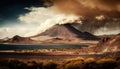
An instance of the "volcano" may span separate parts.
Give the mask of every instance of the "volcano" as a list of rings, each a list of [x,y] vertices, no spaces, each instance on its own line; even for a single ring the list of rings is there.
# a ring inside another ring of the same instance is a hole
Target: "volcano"
[[[86,32],[82,32],[76,29],[72,26],[69,24],[65,24],[63,25],[56,25],[42,33],[35,36],[33,37],[43,36],[47,36],[60,38],[65,39],[77,39],[90,40],[97,40],[98,39],[97,36],[95,36],[90,33]]]

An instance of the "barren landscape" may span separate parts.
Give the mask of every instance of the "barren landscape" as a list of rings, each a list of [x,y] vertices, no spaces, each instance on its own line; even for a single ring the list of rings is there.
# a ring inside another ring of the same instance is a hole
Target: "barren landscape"
[[[120,0],[110,0],[112,1],[106,0],[0,0],[0,69],[120,69]]]

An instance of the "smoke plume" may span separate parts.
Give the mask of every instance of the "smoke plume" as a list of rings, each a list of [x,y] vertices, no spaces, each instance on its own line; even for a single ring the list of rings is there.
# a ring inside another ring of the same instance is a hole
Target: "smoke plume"
[[[35,29],[37,30],[35,31],[33,31],[27,34],[26,36],[30,36],[38,34],[43,32],[55,25],[58,24],[75,23],[73,22],[81,23],[80,17],[81,18],[80,16],[77,16],[73,14],[68,14],[70,15],[66,14],[60,13],[54,11],[52,7],[48,8],[40,8],[42,7],[38,8],[33,7],[33,8],[28,9],[32,11],[31,12],[24,15],[21,15],[19,18],[19,20],[23,23],[33,23],[31,24],[35,23],[39,24],[39,27]]]

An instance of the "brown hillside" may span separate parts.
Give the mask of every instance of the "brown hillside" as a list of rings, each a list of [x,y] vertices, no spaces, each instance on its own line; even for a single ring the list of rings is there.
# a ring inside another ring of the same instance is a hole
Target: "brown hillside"
[[[86,47],[81,49],[80,50],[81,53],[88,53],[92,54],[99,53],[114,52],[120,51],[120,34],[116,35],[106,36],[102,37],[102,38],[97,45],[93,46]]]
[[[120,34],[117,35],[114,35],[109,37],[105,37],[102,39],[101,40],[98,44],[98,46],[105,47],[109,49],[115,49],[113,48],[120,49]]]
[[[33,40],[28,37],[23,37],[16,35],[12,38],[8,38],[10,39],[4,41],[3,43],[14,43],[27,44],[35,44],[39,42]]]

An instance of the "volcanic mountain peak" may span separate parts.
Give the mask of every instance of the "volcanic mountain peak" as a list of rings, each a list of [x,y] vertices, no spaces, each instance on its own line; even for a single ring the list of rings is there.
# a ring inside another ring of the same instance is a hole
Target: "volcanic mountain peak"
[[[97,38],[97,37],[87,32],[82,32],[76,29],[72,26],[70,24],[66,24],[64,25],[56,25],[42,33],[35,36],[33,37],[44,36],[48,36],[61,38],[66,39],[77,39],[75,38],[79,39],[92,40],[96,40]]]

